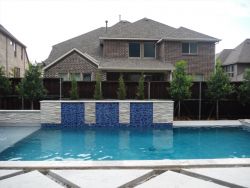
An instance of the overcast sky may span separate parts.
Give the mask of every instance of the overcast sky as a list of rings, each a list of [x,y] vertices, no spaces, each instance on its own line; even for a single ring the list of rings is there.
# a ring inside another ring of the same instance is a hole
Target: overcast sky
[[[182,26],[223,40],[216,45],[216,53],[226,48],[233,48],[247,38],[250,38],[250,0],[0,0],[0,23],[23,43],[27,46],[28,56],[33,63],[35,60],[38,62],[45,60],[48,56],[53,45],[105,25],[105,20],[108,20],[108,25],[110,26],[118,22],[120,13],[122,20],[133,22],[145,17],[155,20],[176,28]]]

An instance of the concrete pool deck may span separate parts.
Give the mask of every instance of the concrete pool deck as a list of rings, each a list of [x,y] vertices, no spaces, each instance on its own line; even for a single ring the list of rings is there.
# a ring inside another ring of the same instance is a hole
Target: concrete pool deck
[[[141,188],[160,187],[191,187],[189,188],[198,187],[235,187],[239,188],[246,187],[250,187],[250,166],[246,167],[235,167],[196,168],[187,168],[183,167],[177,170],[169,169],[164,169],[160,170],[152,168],[148,169],[140,169],[136,168],[130,169],[118,169],[114,168],[102,169],[52,169],[29,169],[31,170],[24,169],[20,171],[12,170],[0,169],[0,187],[7,187],[12,188],[16,187],[20,188],[25,187],[25,188],[60,187],[87,187],[91,188],[98,187],[108,188],[113,187],[136,187]]]

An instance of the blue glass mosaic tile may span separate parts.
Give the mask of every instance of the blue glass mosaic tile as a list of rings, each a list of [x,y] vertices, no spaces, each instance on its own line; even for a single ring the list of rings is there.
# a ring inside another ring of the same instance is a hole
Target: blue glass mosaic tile
[[[130,125],[133,126],[152,126],[153,122],[153,103],[130,103]]]
[[[72,126],[73,127],[82,126],[84,123],[84,103],[62,103],[61,106],[61,123],[63,127],[68,127]]]
[[[96,105],[96,125],[99,126],[115,126],[119,125],[119,103],[102,103],[97,102]]]

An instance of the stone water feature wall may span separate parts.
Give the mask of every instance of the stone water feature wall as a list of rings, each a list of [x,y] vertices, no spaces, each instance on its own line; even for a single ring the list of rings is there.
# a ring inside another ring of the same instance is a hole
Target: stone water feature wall
[[[66,127],[77,127],[86,125],[107,126],[121,126],[125,125],[130,126],[143,126],[172,125],[173,119],[173,101],[161,100],[154,100],[144,101],[132,100],[130,101],[126,100],[122,101],[114,100],[106,101],[108,100],[92,101],[41,101],[41,124],[44,126],[52,126],[56,125]]]

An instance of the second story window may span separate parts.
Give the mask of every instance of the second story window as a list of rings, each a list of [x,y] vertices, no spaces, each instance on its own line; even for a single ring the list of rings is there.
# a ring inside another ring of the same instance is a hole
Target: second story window
[[[140,57],[140,43],[134,42],[130,42],[129,45],[129,57]]]
[[[226,71],[229,77],[234,77],[234,65],[229,65],[225,67],[225,71]]]
[[[17,47],[15,42],[13,44],[14,54],[15,58],[17,55]]]
[[[21,49],[21,59],[23,59],[23,51],[24,51],[22,46]]]
[[[197,43],[191,42],[184,42],[186,43],[182,43],[182,53],[185,54],[197,54]]]
[[[144,42],[144,57],[150,57],[154,58],[155,56],[155,46],[154,42]]]

